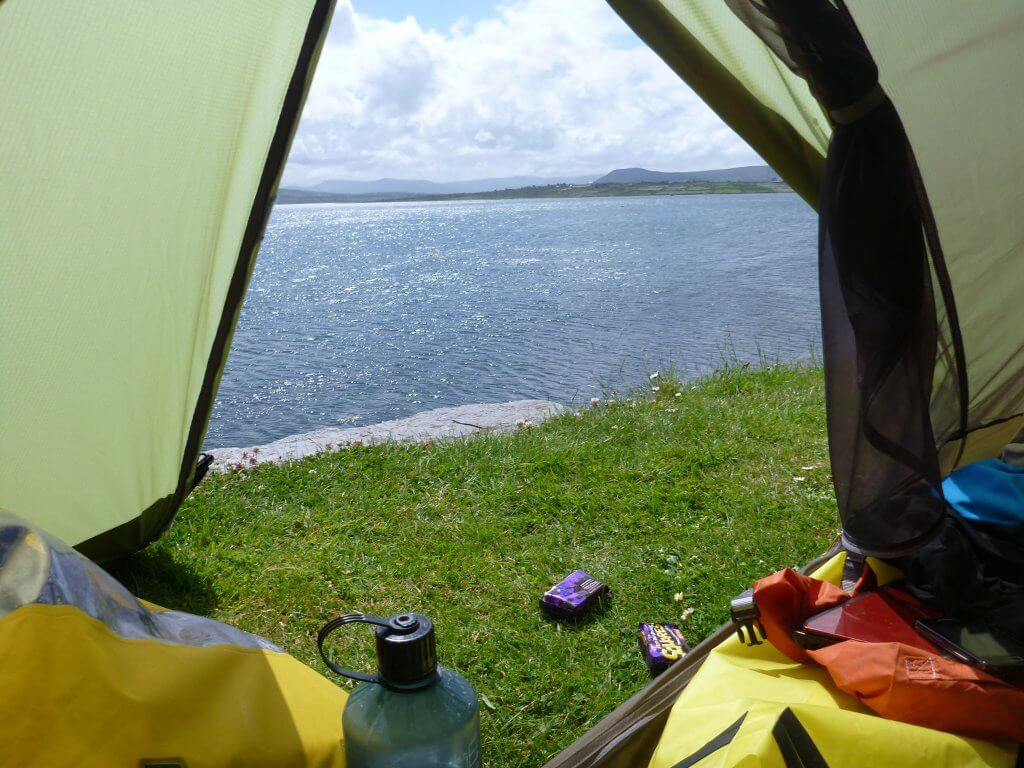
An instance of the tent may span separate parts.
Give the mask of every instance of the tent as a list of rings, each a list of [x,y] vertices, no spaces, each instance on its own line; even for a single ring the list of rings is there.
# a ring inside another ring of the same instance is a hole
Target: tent
[[[1024,231],[1017,222],[1024,199],[1024,150],[1014,138],[1024,114],[1024,93],[1015,82],[1024,51],[1024,6],[1014,0],[984,3],[824,0],[608,0],[619,15],[820,214],[820,280],[830,453],[847,559],[903,557],[936,535],[944,518],[939,480],[961,465],[1000,454],[1021,428],[1024,405],[1023,303],[1015,299],[1024,258]],[[647,766],[676,704],[681,728],[700,727],[702,712],[744,695],[757,676],[739,674],[728,658],[737,651],[731,627],[723,627],[686,658],[591,729],[584,737],[549,763],[547,768]],[[1015,765],[1017,750],[1009,745],[999,749],[905,726],[889,734],[847,717],[844,743],[850,765],[943,765]],[[792,758],[781,746],[750,765],[837,765],[837,760]],[[735,765],[714,748],[676,754],[680,765]],[[770,659],[773,688],[803,675]],[[795,703],[828,689],[785,688]],[[707,746],[729,744],[730,722],[726,712],[721,731]],[[862,751],[863,740],[895,746],[893,751]],[[830,564],[831,552],[808,568]],[[895,744],[913,744],[913,756]]]
[[[330,0],[235,0],[213,3],[191,0],[153,5],[110,0],[85,3],[9,0],[0,4],[0,229],[0,357],[4,368],[0,397],[0,506],[28,519],[98,561],[135,552],[160,534],[200,476],[200,447],[245,290],[332,9]]]
[[[202,473],[199,450],[244,291],[330,13],[330,0],[227,0],[213,4],[189,0],[156,6],[112,0],[66,5],[47,0],[0,1],[0,257],[0,353],[5,373],[0,391],[0,504],[100,561],[131,553],[159,535]],[[1024,7],[1016,0],[967,3],[859,0],[608,0],[627,23],[821,214],[820,273],[830,451],[846,554],[814,564],[838,580],[844,563],[902,558],[933,539],[946,525],[940,479],[973,459],[998,455],[1024,423],[1023,303],[1018,299],[1024,233],[1016,217],[1024,202],[1024,148],[1012,139],[1024,116],[1024,93],[1015,82],[1024,42]],[[755,743],[748,711],[718,728],[706,714],[734,715],[727,698],[765,669],[794,704],[764,717],[780,745],[765,764],[825,764],[782,761],[803,743],[799,696],[833,700],[826,683],[754,655],[740,657],[725,627],[549,763],[551,767],[648,765],[672,722],[693,707],[694,736],[707,744],[664,765],[695,765],[734,740]],[[905,741],[935,764],[1012,765],[1014,750],[944,735],[872,728],[911,728],[848,710],[861,737]]]
[[[332,9],[331,0],[177,0],[173,2],[0,0],[0,507],[21,515],[0,514],[0,661],[5,765],[258,766],[343,764],[340,719],[346,695],[338,686],[266,641],[213,621],[145,604],[62,540],[100,561],[134,553],[162,532],[202,472],[199,450],[240,306]]]

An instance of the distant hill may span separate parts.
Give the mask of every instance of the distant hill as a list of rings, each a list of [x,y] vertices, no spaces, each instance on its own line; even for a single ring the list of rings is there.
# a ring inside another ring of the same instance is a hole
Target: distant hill
[[[770,167],[761,165],[734,168],[679,172],[661,172],[639,168],[617,169],[603,176],[553,177],[518,176],[449,182],[435,182],[426,180],[382,179],[372,181],[330,180],[309,188],[283,187],[279,189],[276,202],[281,204],[379,202],[411,200],[476,199],[512,199],[546,197],[575,197],[696,194],[715,194],[790,191]]]
[[[321,203],[409,202],[467,200],[497,200],[520,199],[661,196],[792,192],[783,182],[742,182],[688,181],[684,182],[654,182],[587,184],[557,184],[471,193],[435,194],[412,195],[408,194],[338,194],[298,189],[281,188],[276,199],[278,204]]]
[[[449,182],[436,182],[425,180],[381,179],[372,181],[329,180],[321,182],[307,190],[314,192],[350,195],[388,195],[392,197],[396,195],[437,195],[486,192],[556,184],[591,184],[597,177],[596,175],[573,177],[549,177],[519,176],[481,179]]]
[[[414,199],[422,196],[411,193],[385,193],[342,194],[299,188],[280,187],[275,202],[279,204],[288,204],[334,202],[363,202],[396,201],[406,199]]]
[[[761,165],[722,169],[715,169],[700,171],[670,172],[653,171],[641,168],[617,169],[597,179],[594,184],[667,183],[681,183],[695,181],[730,182],[777,182],[781,179],[768,165]]]

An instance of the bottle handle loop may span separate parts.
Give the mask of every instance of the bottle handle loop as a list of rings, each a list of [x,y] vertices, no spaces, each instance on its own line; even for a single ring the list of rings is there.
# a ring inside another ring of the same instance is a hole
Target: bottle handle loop
[[[407,634],[418,628],[418,622],[407,614],[387,619],[368,615],[357,612],[336,617],[323,626],[317,635],[317,645],[321,657],[329,669],[339,675],[359,681],[373,683],[380,683],[380,675],[361,672],[339,666],[329,659],[324,648],[325,641],[331,634],[343,626],[354,623],[365,623],[387,628],[393,633],[400,634]]]

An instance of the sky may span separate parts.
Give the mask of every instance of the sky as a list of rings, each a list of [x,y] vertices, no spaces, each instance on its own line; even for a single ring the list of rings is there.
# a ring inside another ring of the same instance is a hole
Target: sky
[[[367,180],[393,178],[447,181],[520,175],[567,176],[605,173],[615,168],[639,166],[657,170],[676,171],[758,164],[758,156],[711,112],[675,74],[628,29],[602,0],[339,0],[284,175],[283,185],[308,187],[327,179]]]

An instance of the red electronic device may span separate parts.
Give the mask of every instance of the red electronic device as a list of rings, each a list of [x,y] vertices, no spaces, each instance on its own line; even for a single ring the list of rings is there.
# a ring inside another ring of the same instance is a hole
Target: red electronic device
[[[857,640],[867,642],[900,642],[931,653],[941,655],[941,650],[918,631],[915,625],[919,619],[939,617],[940,613],[929,608],[904,591],[890,587],[883,587],[876,591],[865,593],[852,598],[843,604],[810,617],[799,631],[794,632],[794,640],[803,647],[810,649],[822,647],[846,640]]]

